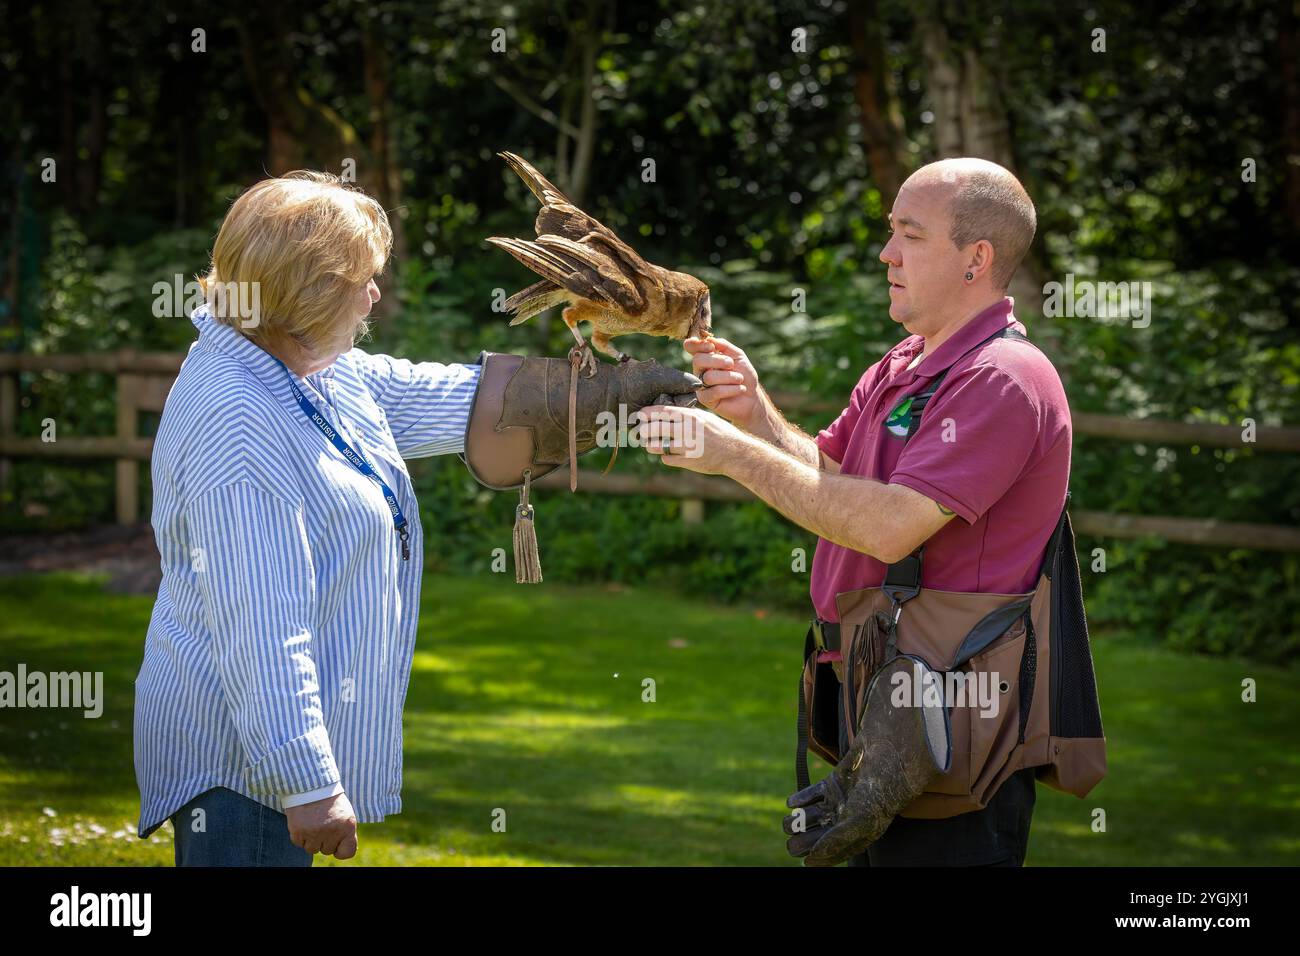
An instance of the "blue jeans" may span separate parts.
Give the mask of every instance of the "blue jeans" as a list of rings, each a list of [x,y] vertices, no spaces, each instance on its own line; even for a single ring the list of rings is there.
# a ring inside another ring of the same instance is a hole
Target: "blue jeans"
[[[291,843],[286,816],[253,800],[226,788],[215,788],[202,793],[178,810],[171,818],[175,832],[175,866],[250,867],[311,867],[313,855]]]

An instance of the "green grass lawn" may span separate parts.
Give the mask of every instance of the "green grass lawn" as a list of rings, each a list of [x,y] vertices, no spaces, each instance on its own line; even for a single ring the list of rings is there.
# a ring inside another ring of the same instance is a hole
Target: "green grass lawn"
[[[404,812],[361,829],[359,857],[345,864],[526,865],[799,865],[784,853],[784,798],[793,790],[794,697],[804,625],[794,617],[636,588],[521,587],[503,574],[472,579],[428,577],[424,587],[420,636],[405,713]],[[1110,752],[1110,775],[1084,801],[1039,786],[1028,860],[1029,865],[1300,865],[1300,775],[1295,742],[1300,713],[1293,672],[1236,661],[1189,658],[1130,639],[1099,638],[1094,645]],[[134,836],[138,807],[131,748],[133,686],[153,598],[107,594],[93,577],[52,575],[0,580],[0,669],[104,671],[106,703],[102,718],[85,720],[77,710],[0,710],[0,865],[169,865],[173,856],[169,824],[143,842]],[[1259,703],[1241,703],[1241,681],[1256,680]],[[1091,829],[1094,808],[1105,809],[1106,832]],[[495,808],[506,810],[506,832],[491,829]],[[642,702],[644,678],[655,680],[655,702]]]

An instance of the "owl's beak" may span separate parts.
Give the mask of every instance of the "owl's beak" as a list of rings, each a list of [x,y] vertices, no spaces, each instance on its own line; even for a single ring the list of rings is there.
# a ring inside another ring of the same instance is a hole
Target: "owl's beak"
[[[690,336],[701,338],[711,333],[711,295],[706,291],[697,304],[696,312],[691,325]]]

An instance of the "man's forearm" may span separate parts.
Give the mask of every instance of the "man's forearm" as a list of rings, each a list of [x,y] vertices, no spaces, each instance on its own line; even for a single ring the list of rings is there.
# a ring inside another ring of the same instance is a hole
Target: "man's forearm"
[[[729,461],[727,473],[789,519],[822,538],[889,563],[906,555],[911,550],[903,541],[906,533],[899,527],[894,487],[868,478],[828,473],[755,437],[744,442]],[[812,443],[813,456],[817,455],[817,447]]]
[[[786,420],[765,390],[760,385],[759,396],[761,411],[745,429],[750,434],[774,446],[797,460],[817,469],[821,467],[821,454],[813,438]]]

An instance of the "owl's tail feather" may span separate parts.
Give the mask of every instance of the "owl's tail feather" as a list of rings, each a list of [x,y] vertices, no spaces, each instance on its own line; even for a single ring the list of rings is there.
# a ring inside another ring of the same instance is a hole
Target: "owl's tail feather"
[[[504,307],[516,316],[510,322],[511,326],[517,325],[548,309],[566,303],[570,297],[569,293],[547,280],[541,280],[505,299]]]

